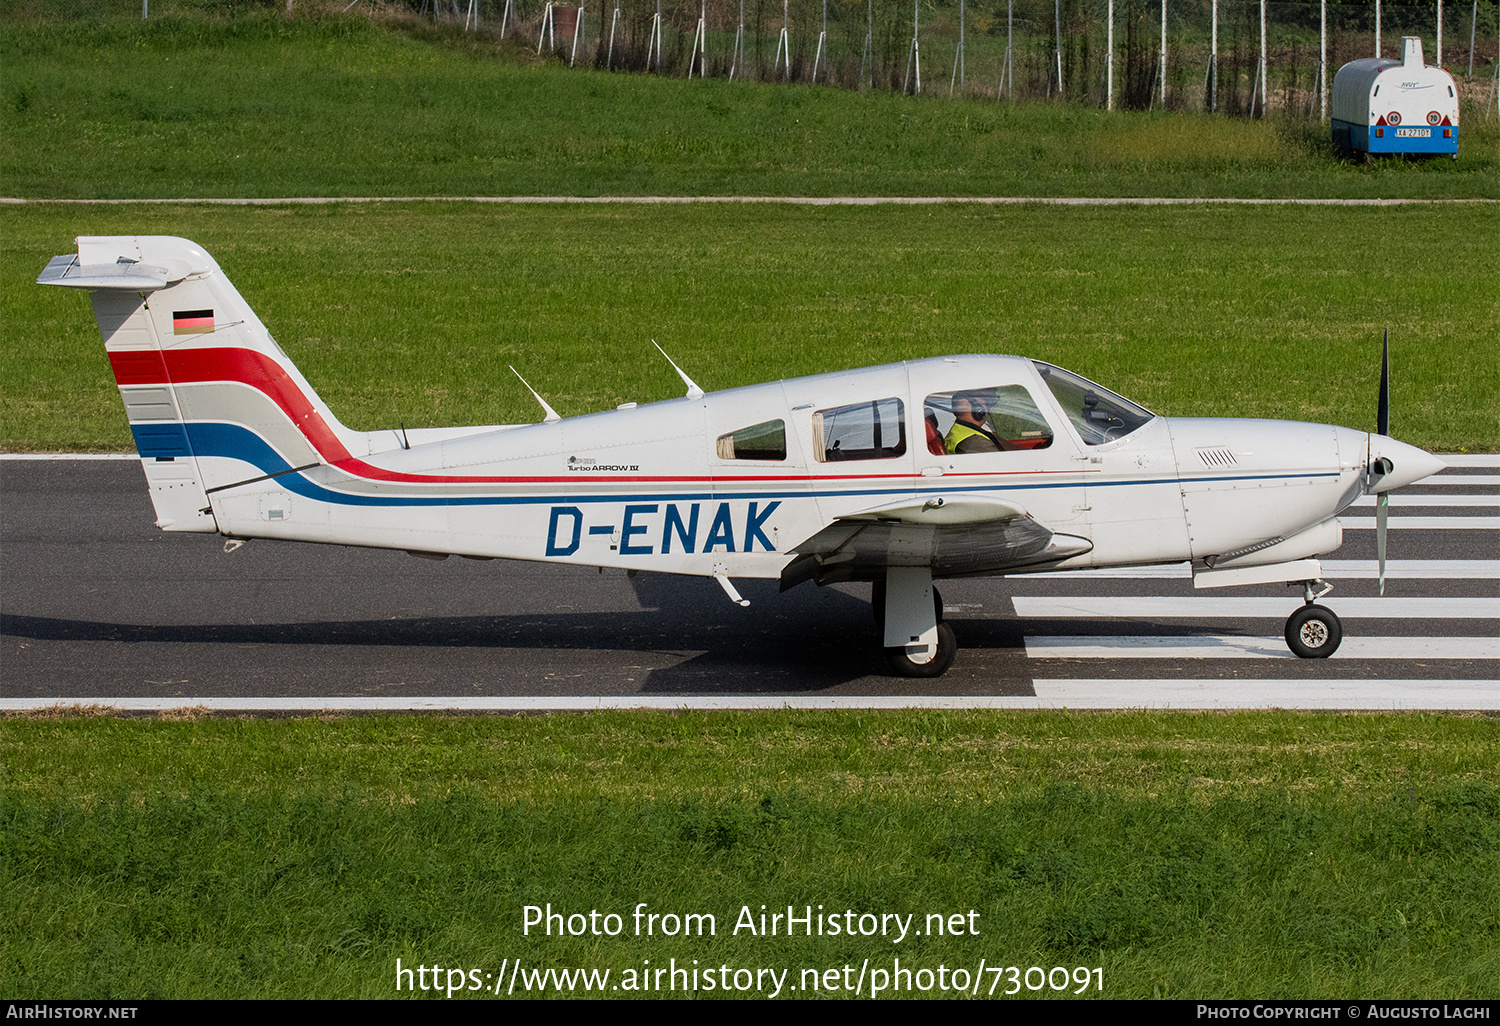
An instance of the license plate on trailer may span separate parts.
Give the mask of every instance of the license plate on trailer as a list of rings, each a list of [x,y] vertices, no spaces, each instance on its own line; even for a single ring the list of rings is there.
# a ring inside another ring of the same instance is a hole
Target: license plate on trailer
[[[1431,134],[1431,128],[1396,128],[1396,138],[1429,138]]]

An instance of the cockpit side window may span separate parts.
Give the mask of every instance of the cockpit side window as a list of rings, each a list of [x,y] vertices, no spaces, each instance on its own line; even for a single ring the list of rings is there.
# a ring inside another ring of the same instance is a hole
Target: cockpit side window
[[[928,395],[924,403],[928,450],[935,455],[1009,451],[1046,448],[1052,444],[1054,432],[1023,385],[1007,385]]]
[[[1040,361],[1032,362],[1085,443],[1089,445],[1099,445],[1117,440],[1131,433],[1152,419],[1155,415],[1132,402],[1076,374]]]
[[[746,427],[717,437],[716,450],[718,458],[725,460],[752,460],[783,461],[787,458],[784,420],[777,419]]]
[[[893,397],[819,411],[813,415],[814,450],[820,462],[880,459],[903,455],[906,450],[906,432],[903,401]]]

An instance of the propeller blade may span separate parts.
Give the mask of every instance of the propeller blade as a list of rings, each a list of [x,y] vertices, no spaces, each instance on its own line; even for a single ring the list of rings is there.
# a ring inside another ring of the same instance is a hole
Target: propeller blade
[[[1388,326],[1385,330],[1377,413],[1377,433],[1388,437],[1390,432],[1389,415],[1390,398],[1389,391],[1389,331]]]
[[[1384,333],[1381,373],[1377,411],[1377,434],[1389,437],[1390,427],[1389,418],[1390,408],[1389,327]],[[1387,522],[1389,503],[1389,492],[1380,490],[1377,497],[1376,518],[1376,541],[1378,568],[1379,592],[1383,597],[1386,567]],[[1371,483],[1378,486],[1379,478],[1389,471],[1384,467],[1379,468],[1379,477],[1375,476],[1378,468],[1372,463],[1369,471],[1373,479]]]
[[[1383,492],[1378,495],[1376,509],[1376,541],[1378,568],[1379,592],[1383,596],[1386,567],[1386,538],[1389,496],[1388,492]]]

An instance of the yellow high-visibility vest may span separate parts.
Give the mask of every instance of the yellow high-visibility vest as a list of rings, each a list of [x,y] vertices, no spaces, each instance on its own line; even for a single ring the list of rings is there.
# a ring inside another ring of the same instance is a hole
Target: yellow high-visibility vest
[[[960,444],[972,436],[977,436],[995,444],[997,450],[1001,447],[993,435],[961,423],[955,422],[945,438],[944,444],[947,452],[951,454],[956,454]]]

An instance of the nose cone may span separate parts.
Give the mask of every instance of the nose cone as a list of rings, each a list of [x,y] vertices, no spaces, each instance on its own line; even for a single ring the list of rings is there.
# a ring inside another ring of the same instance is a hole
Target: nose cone
[[[1380,459],[1388,461],[1391,469],[1376,481],[1374,490],[1382,492],[1406,486],[1445,469],[1447,465],[1443,461],[1421,449],[1385,436],[1372,434],[1369,442],[1370,448],[1369,459],[1372,466]]]

